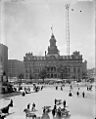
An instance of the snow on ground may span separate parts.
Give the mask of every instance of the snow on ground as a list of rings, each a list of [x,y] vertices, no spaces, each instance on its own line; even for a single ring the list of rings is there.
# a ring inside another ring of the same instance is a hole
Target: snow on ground
[[[41,116],[42,114],[42,107],[47,105],[52,107],[53,109],[54,104],[54,100],[55,98],[58,99],[66,100],[68,107],[67,107],[71,114],[71,115],[70,119],[94,119],[95,113],[95,109],[96,105],[95,100],[95,90],[89,91],[87,91],[85,87],[80,88],[80,96],[77,97],[76,92],[79,89],[76,87],[74,87],[72,91],[73,95],[74,96],[70,97],[68,95],[69,91],[69,86],[63,87],[63,91],[60,90],[60,86],[58,90],[55,89],[55,87],[47,87],[43,89],[43,90],[36,93],[27,94],[23,97],[22,95],[18,95],[10,98],[11,97],[7,97],[3,99],[0,99],[0,108],[6,105],[10,102],[10,99],[13,99],[14,105],[14,107],[10,108],[9,112],[16,112],[5,119],[25,119],[25,113],[23,111],[26,107],[29,102],[32,106],[33,101],[36,105],[36,109],[38,110],[36,113],[36,114]],[[82,92],[84,91],[85,93],[85,98],[82,97]],[[52,119],[52,116],[50,112],[50,118]]]

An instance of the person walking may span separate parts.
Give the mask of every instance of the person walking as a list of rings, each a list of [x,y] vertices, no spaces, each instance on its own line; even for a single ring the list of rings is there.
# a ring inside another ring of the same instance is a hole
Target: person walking
[[[57,111],[57,114],[58,118],[61,118],[61,114],[62,116],[61,111],[61,107],[59,107]]]
[[[64,100],[63,102],[63,106],[65,109],[66,105],[66,100]]]
[[[77,91],[77,96],[79,96],[79,91]]]
[[[41,91],[43,88],[43,86],[41,86]]]
[[[69,94],[69,96],[72,97],[72,93],[70,89]]]
[[[36,105],[35,104],[34,102],[33,105],[34,109]]]
[[[56,98],[54,101],[55,104],[55,106],[57,102]]]
[[[13,100],[11,98],[10,104],[13,108]]]
[[[84,99],[85,96],[85,92],[83,90],[82,95]]]
[[[55,115],[56,110],[53,108],[52,112],[53,118]]]
[[[45,105],[43,109],[43,114],[45,114],[46,110]]]
[[[55,111],[57,108],[56,103],[54,106]]]
[[[34,102],[32,105],[32,111],[34,111],[36,105],[35,104]]]
[[[27,109],[30,110],[30,102],[27,106]]]
[[[63,87],[61,85],[61,91],[63,91]]]
[[[58,86],[56,86],[56,90],[58,90]]]

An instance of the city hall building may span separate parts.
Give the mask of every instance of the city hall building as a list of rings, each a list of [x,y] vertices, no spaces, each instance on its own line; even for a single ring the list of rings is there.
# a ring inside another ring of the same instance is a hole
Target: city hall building
[[[87,64],[86,60],[84,61],[83,62],[83,58],[81,54],[77,51],[73,52],[73,54],[68,56],[69,55],[63,56],[65,55],[61,55],[60,56],[59,51],[56,45],[56,40],[54,34],[52,33],[50,40],[50,46],[48,46],[48,52],[45,51],[45,56],[35,56],[31,53],[26,53],[24,57],[25,73],[25,78],[29,79],[30,78],[36,78],[36,79],[40,78],[40,72],[44,70],[46,70],[47,76],[46,74],[46,78],[54,78],[71,79],[82,79],[82,74],[87,72]]]

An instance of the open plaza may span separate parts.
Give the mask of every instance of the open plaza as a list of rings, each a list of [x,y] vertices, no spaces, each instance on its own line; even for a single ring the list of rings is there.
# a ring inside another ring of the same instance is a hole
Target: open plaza
[[[45,84],[47,85],[41,84],[43,85],[39,84],[39,85],[37,84],[40,88],[38,92],[34,92],[32,84],[28,85],[23,84],[22,86],[24,90],[24,87],[28,88],[28,86],[31,90],[29,94],[25,94],[25,96],[22,96],[22,90],[20,94],[12,96],[6,96],[1,98],[0,101],[0,108],[4,107],[4,106],[8,105],[11,99],[13,100],[13,107],[10,107],[9,110],[10,115],[5,118],[8,119],[26,119],[26,115],[25,114],[24,109],[27,108],[27,105],[30,104],[30,111],[32,108],[32,104],[35,103],[36,107],[35,107],[37,111],[35,112],[36,116],[41,118],[43,113],[43,107],[46,106],[50,106],[50,109],[53,109],[54,105],[54,101],[55,99],[63,101],[66,100],[67,105],[66,109],[70,112],[70,117],[66,117],[62,119],[95,119],[96,113],[95,114],[96,100],[96,88],[94,84],[92,84],[92,88],[91,90],[87,90],[87,85],[88,87],[89,83],[85,84],[86,83],[73,83],[71,89],[70,88],[70,84],[64,84],[66,85],[59,84],[57,90],[56,89],[57,84],[51,85]],[[50,118],[51,119],[53,119],[52,113],[51,110],[48,114]],[[57,108],[61,107],[62,109],[63,105],[62,103],[59,105],[57,105]],[[85,94],[85,96],[83,98],[82,92],[86,93]],[[69,93],[71,90],[72,96],[69,96]],[[77,91],[79,91],[79,95],[77,95]],[[41,91],[41,87],[43,86],[43,88]],[[53,118],[55,119],[56,117]],[[62,86],[62,90],[61,89]]]

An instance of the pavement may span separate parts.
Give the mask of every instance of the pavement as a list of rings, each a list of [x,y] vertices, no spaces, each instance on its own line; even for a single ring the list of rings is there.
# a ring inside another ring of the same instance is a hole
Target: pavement
[[[63,91],[62,92],[60,86],[57,91],[54,86],[46,86],[43,90],[36,93],[27,94],[24,96],[20,95],[8,96],[0,99],[0,109],[8,104],[9,104],[10,100],[13,99],[14,106],[9,110],[10,113],[15,112],[6,117],[6,119],[25,119],[25,114],[23,110],[25,109],[28,103],[33,104],[33,101],[36,105],[36,109],[39,110],[35,113],[39,116],[43,115],[42,114],[42,107],[45,106],[51,106],[53,109],[54,104],[54,100],[55,98],[58,99],[66,100],[68,108],[67,106],[67,108],[70,112],[71,113],[71,117],[68,119],[94,119],[95,115],[96,116],[95,110],[96,104],[95,99],[96,92],[94,86],[92,90],[93,91],[87,91],[85,86],[81,87],[80,88],[79,93],[80,91],[80,95],[78,96],[77,97],[76,93],[78,89],[76,86],[73,87],[72,92],[73,96],[71,97],[69,97],[69,90],[70,90],[69,86],[67,86],[63,87]],[[85,98],[82,97],[82,92],[84,91],[85,93]],[[49,113],[50,119],[53,119],[52,115],[53,114]],[[61,106],[62,108],[62,105]]]

